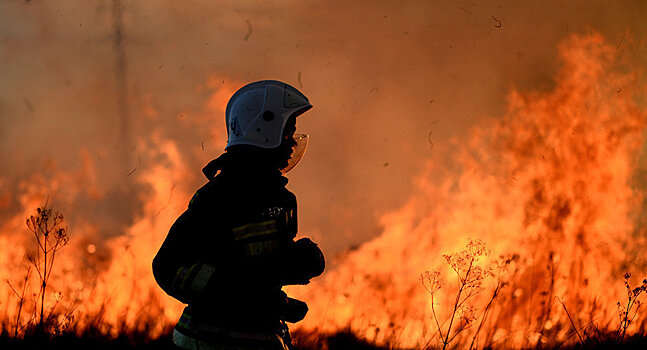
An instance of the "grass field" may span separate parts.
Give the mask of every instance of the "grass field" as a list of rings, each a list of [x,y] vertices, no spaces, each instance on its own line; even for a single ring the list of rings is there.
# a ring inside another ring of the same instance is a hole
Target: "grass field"
[[[147,339],[146,334],[136,334],[124,335],[117,338],[89,334],[80,336],[69,334],[60,335],[52,338],[29,337],[22,339],[16,339],[5,333],[0,336],[0,349],[64,349],[68,350],[79,349],[105,350],[122,349],[151,349],[167,350],[178,349],[172,344],[170,331],[158,339]],[[304,334],[297,332],[293,334],[295,350],[355,349],[360,350],[403,349],[393,345],[379,346],[359,338],[347,330],[330,335]],[[589,340],[583,344],[578,344],[570,346],[534,346],[527,349],[647,349],[647,336],[642,334],[628,337],[621,345],[605,336]],[[438,347],[428,347],[428,349],[442,348],[440,343]],[[458,345],[452,349],[462,349]],[[491,349],[487,347],[483,349]]]

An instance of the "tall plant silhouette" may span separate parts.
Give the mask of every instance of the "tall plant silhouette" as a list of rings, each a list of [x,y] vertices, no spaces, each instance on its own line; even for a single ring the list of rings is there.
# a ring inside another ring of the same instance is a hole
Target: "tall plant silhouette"
[[[35,215],[30,215],[26,222],[28,228],[33,233],[37,243],[36,256],[30,255],[28,258],[29,262],[33,265],[38,275],[40,282],[39,294],[40,300],[40,304],[35,308],[35,312],[40,308],[40,315],[37,326],[37,330],[41,332],[45,331],[45,324],[47,320],[44,315],[45,305],[45,296],[49,279],[53,269],[56,252],[69,243],[68,229],[62,226],[65,217],[59,212],[54,210],[46,205],[36,209]]]
[[[627,294],[627,301],[624,305],[619,302],[617,304],[620,320],[620,324],[616,334],[616,340],[619,344],[623,343],[628,328],[637,316],[638,312],[642,305],[642,302],[638,299],[643,293],[647,291],[647,279],[643,279],[642,283],[634,288],[630,286],[629,280],[632,274],[628,272],[624,274],[624,283]]]
[[[471,327],[477,319],[478,309],[467,301],[480,293],[485,289],[482,285],[485,278],[493,275],[491,268],[478,266],[480,258],[489,254],[484,242],[470,239],[467,244],[465,249],[457,253],[451,254],[444,254],[443,257],[454,272],[457,279],[457,289],[453,304],[450,308],[451,312],[448,320],[449,324],[446,328],[442,326],[448,321],[441,322],[435,308],[435,295],[445,284],[438,271],[424,273],[420,279],[424,287],[431,297],[431,307],[432,313],[442,345],[442,349],[446,349],[453,340],[462,332]],[[429,342],[424,347],[426,348]]]

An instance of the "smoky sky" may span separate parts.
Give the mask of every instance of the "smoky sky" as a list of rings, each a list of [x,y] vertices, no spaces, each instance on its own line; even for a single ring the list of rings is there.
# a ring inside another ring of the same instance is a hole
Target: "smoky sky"
[[[420,173],[426,159],[451,163],[453,149],[474,129],[505,113],[506,95],[513,87],[522,91],[550,90],[559,62],[557,44],[571,35],[598,32],[618,48],[629,67],[643,67],[647,57],[647,4],[643,1],[351,1],[98,1],[2,1],[0,13],[0,219],[22,212],[19,195],[30,182],[49,184],[57,171],[76,175],[79,179],[66,183],[78,189],[55,188],[50,195],[71,222],[88,221],[96,223],[102,236],[118,235],[137,218],[152,189],[134,180],[164,160],[137,151],[138,142],[154,140],[157,133],[175,142],[192,176],[172,180],[190,193],[206,182],[199,169],[222,152],[224,116],[208,107],[209,98],[223,86],[273,78],[292,84],[308,96],[314,108],[298,119],[298,130],[312,137],[305,158],[289,175],[289,187],[299,198],[300,233],[314,236],[326,252],[335,253],[380,234],[379,216],[400,206],[412,195],[414,178]],[[173,208],[168,215],[179,215],[184,208]],[[82,182],[85,177],[94,177],[90,184]],[[93,197],[93,189],[103,194]]]

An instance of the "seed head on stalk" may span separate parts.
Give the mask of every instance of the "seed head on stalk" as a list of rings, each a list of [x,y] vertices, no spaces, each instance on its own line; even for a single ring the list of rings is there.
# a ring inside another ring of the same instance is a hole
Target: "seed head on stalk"
[[[63,215],[59,212],[54,210],[46,204],[45,206],[37,208],[35,215],[31,215],[26,219],[26,224],[30,231],[34,234],[37,244],[36,256],[30,255],[28,259],[35,269],[38,274],[40,282],[39,294],[40,300],[40,316],[37,325],[37,331],[41,333],[45,332],[45,328],[46,319],[44,313],[45,296],[46,292],[47,284],[52,272],[56,252],[69,243],[68,229],[62,226],[64,219]]]

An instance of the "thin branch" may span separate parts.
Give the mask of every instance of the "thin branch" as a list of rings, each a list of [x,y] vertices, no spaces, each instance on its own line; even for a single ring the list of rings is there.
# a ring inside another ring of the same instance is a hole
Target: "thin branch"
[[[467,284],[463,283],[462,283],[457,294],[453,312],[451,317],[449,327],[446,335],[445,337],[443,350],[449,343],[448,339],[450,335],[454,319],[456,315],[458,308],[460,307],[459,302],[463,291]],[[465,275],[465,279],[466,281],[470,273],[473,266],[474,260],[474,258],[472,258],[469,265]]]
[[[593,325],[597,332],[599,332],[599,330],[597,330],[597,326],[593,323],[596,323],[594,322],[602,318],[602,316],[600,316],[589,322],[585,325],[579,329],[579,331],[583,331],[584,330],[590,326]],[[576,334],[575,332],[571,332],[569,336],[562,340],[555,348],[559,349],[564,344],[574,335]]]
[[[54,259],[56,251],[57,250],[53,251],[51,256],[49,270],[47,273],[47,281],[51,275],[51,272],[54,265]],[[47,282],[46,280],[45,282]]]
[[[20,296],[16,290],[14,288],[8,279],[6,279],[6,283],[10,286],[11,290],[17,295],[16,296],[20,298]]]
[[[554,297],[559,300],[559,301],[563,307],[574,330],[583,345],[584,341],[577,328],[574,323],[573,319],[571,318],[570,314],[567,309],[564,302],[557,296]]]
[[[43,278],[43,277],[40,270],[40,263],[36,261],[30,261],[31,263],[35,268],[39,276],[39,279],[42,280]]]
[[[484,310],[484,312],[478,327],[473,338],[469,348],[471,350],[473,347],[486,318],[493,303],[503,285],[502,284],[499,279],[499,282],[496,287],[490,300]]]
[[[455,337],[463,331],[472,327],[472,325],[471,324],[467,324],[458,329],[454,335],[453,335],[451,339],[449,339],[448,343],[451,343]]]
[[[438,319],[435,312],[434,303],[434,297],[432,293],[432,306],[431,304],[432,309],[432,313],[438,329],[438,331],[442,339],[444,336],[442,333],[441,327],[438,321]]]

